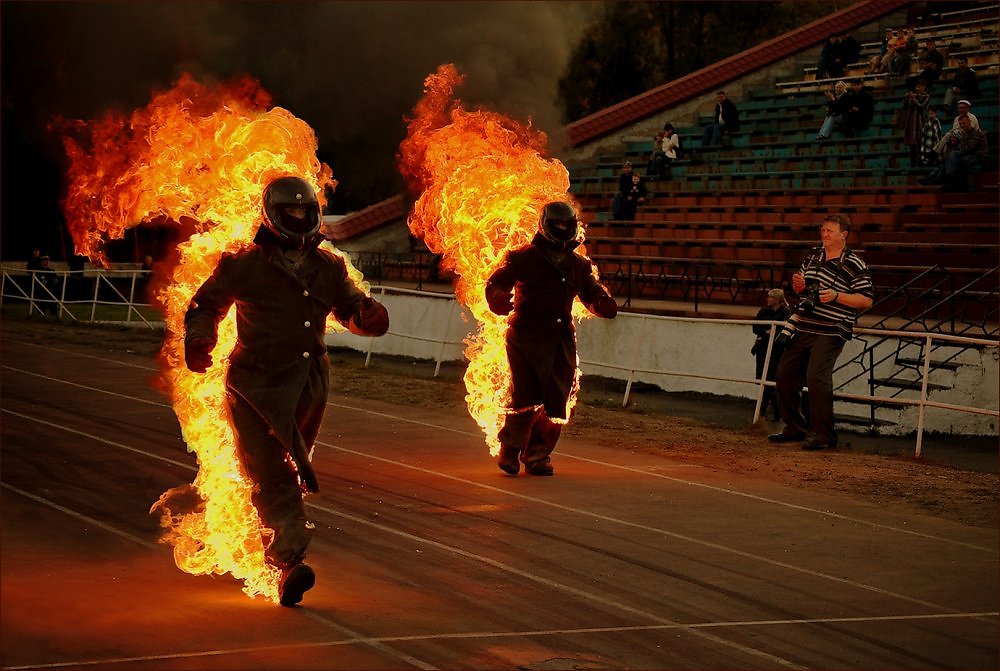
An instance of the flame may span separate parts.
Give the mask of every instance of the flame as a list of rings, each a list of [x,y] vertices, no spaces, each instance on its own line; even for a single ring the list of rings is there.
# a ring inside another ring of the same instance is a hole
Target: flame
[[[424,240],[431,252],[442,255],[441,267],[456,273],[455,297],[478,321],[478,331],[466,340],[467,371],[464,377],[469,412],[483,431],[492,456],[499,453],[499,433],[510,396],[510,373],[504,348],[507,319],[490,312],[484,293],[486,282],[508,251],[528,244],[536,232],[539,215],[545,203],[560,200],[576,204],[569,192],[569,172],[559,160],[545,158],[546,135],[500,114],[484,110],[468,111],[453,97],[454,89],[465,80],[450,63],[425,79],[425,92],[408,121],[408,135],[400,146],[399,169],[418,196],[408,221],[411,231]],[[578,319],[590,314],[577,299],[573,314]],[[575,405],[576,383],[566,411]]]
[[[172,512],[169,491],[153,507],[163,513],[164,541],[172,545],[177,566],[192,574],[230,574],[244,583],[244,593],[277,601],[280,572],[264,562],[264,539],[270,532],[262,526],[250,498],[251,486],[242,473],[235,451],[234,435],[224,401],[227,358],[236,341],[234,311],[220,324],[218,344],[213,353],[215,363],[204,376],[187,371],[183,353],[184,313],[194,293],[212,273],[222,254],[250,246],[260,220],[262,187],[274,178],[290,174],[308,178],[323,201],[325,187],[335,187],[331,169],[316,158],[317,140],[311,128],[282,107],[271,107],[271,97],[249,77],[207,87],[185,73],[170,90],[155,94],[148,105],[127,115],[113,112],[96,121],[62,122],[63,142],[69,161],[64,213],[78,252],[106,266],[105,241],[121,238],[127,229],[155,220],[165,220],[193,229],[189,238],[178,245],[173,265],[165,269],[155,296],[164,313],[166,336],[161,352],[162,380],[168,388],[187,448],[196,454],[199,468],[192,485],[200,501],[195,511]]]

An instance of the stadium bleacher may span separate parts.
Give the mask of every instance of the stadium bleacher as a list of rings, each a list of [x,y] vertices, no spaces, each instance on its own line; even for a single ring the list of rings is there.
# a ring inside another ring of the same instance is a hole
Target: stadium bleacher
[[[862,42],[862,55],[842,79],[865,78],[876,101],[876,115],[869,129],[849,138],[837,132],[823,143],[814,140],[825,113],[824,92],[835,80],[816,80],[813,64],[803,65],[801,79],[773,80],[769,86],[746,87],[737,102],[741,115],[741,131],[726,139],[722,147],[701,147],[702,128],[709,116],[703,113],[685,127],[681,120],[673,120],[688,156],[672,163],[665,179],[646,181],[650,194],[633,221],[611,221],[610,206],[621,165],[628,159],[642,175],[652,148],[652,137],[622,137],[622,152],[603,155],[571,167],[571,188],[588,222],[587,251],[626,298],[688,300],[693,276],[729,279],[723,301],[759,306],[768,288],[786,285],[807,248],[817,244],[818,217],[829,211],[848,213],[856,227],[849,244],[869,262],[877,287],[887,291],[934,266],[953,274],[955,286],[965,286],[995,270],[999,260],[996,156],[983,171],[971,175],[968,193],[949,194],[916,182],[928,169],[913,165],[893,117],[905,95],[905,78],[865,74],[868,59],[879,43]],[[932,91],[932,102],[939,105],[957,54],[966,54],[979,77],[981,94],[972,107],[995,150],[997,143],[1000,59],[996,4],[941,17],[917,30],[919,44],[931,36],[946,57],[943,78]],[[951,126],[951,118],[941,118],[944,131]],[[915,58],[910,73],[920,71]]]

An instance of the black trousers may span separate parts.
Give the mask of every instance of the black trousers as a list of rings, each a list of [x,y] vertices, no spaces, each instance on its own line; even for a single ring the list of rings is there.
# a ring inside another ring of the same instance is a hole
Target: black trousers
[[[778,364],[776,386],[780,415],[786,426],[785,433],[810,433],[825,441],[837,442],[833,406],[833,369],[845,343],[840,337],[798,332],[794,335],[784,351]],[[805,384],[809,390],[809,418],[804,418],[800,410],[802,389]]]

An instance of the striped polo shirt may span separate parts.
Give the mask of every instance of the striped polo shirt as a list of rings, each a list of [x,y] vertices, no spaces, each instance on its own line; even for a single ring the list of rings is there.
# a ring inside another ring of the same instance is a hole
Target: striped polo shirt
[[[874,297],[874,286],[867,266],[861,258],[846,247],[838,258],[827,259],[824,246],[812,248],[799,269],[808,284],[818,281],[821,289],[832,289],[841,293],[854,293]],[[805,314],[799,309],[789,318],[788,330],[823,335],[834,335],[850,341],[857,316],[856,310],[837,302],[817,303],[811,314]]]

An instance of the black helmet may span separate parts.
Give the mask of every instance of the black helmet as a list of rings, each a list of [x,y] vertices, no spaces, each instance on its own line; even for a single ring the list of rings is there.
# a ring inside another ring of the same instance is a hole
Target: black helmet
[[[539,229],[543,236],[552,242],[559,244],[566,244],[576,239],[578,223],[576,212],[567,202],[555,201],[545,205],[541,213],[539,223]]]
[[[263,207],[265,215],[265,224],[281,241],[284,246],[301,248],[318,239],[320,224],[319,205],[317,197],[311,185],[305,180],[298,177],[286,176],[274,180],[266,187],[263,197]],[[304,214],[291,212],[295,208],[304,208]]]

